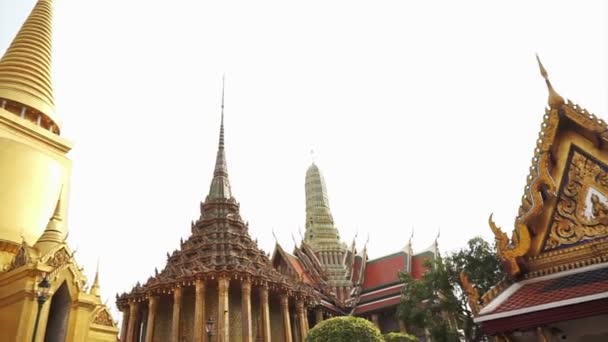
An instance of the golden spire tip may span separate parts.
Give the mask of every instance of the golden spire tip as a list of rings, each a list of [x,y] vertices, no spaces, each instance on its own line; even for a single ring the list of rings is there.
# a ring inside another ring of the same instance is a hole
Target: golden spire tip
[[[548,76],[548,74],[541,61],[537,53],[536,56],[541,75],[545,80],[549,93],[548,103],[551,108],[557,108],[564,104],[564,100],[553,88]]]

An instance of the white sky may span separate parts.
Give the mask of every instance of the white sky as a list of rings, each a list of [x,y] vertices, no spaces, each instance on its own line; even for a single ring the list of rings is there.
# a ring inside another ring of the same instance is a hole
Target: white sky
[[[88,1],[55,0],[54,77],[56,101],[65,136],[74,142],[69,242],[92,281],[97,257],[101,258],[102,297],[114,305],[114,293],[129,290],[139,279],[142,283],[166,262],[166,253],[178,247],[180,237],[186,238],[210,184],[217,145],[222,72],[226,72],[226,140],[230,179],[244,219],[250,221],[250,233],[269,254],[274,248],[273,229],[285,249],[292,250],[291,234],[304,229],[304,179],[312,148],[327,183],[334,220],[347,243],[359,230],[359,247],[370,233],[369,252],[372,259],[404,247],[414,226],[416,250],[429,246],[441,226],[440,248],[445,252],[461,247],[476,234],[492,239],[486,218],[494,211],[497,223],[510,233],[520,200],[548,95],[533,54],[538,51],[559,93],[608,120],[608,3],[603,1],[426,1],[422,2],[386,1],[229,2],[124,0]],[[0,51],[4,51],[36,1],[0,0]]]

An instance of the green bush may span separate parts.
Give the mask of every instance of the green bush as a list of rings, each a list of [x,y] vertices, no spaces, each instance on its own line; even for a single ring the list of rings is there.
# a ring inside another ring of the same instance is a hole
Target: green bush
[[[419,342],[418,338],[412,335],[401,333],[392,332],[384,335],[385,342]]]
[[[347,317],[336,317],[323,321],[312,328],[306,338],[306,342],[385,342],[379,330],[370,322],[365,319],[357,317],[345,316]]]

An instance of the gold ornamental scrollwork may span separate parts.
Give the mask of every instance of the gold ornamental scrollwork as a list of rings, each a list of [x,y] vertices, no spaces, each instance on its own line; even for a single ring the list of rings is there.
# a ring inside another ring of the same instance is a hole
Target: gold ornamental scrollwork
[[[511,240],[494,222],[491,214],[489,218],[489,226],[494,234],[497,245],[497,253],[505,266],[506,270],[509,275],[514,276],[520,273],[521,269],[518,263],[518,258],[522,257],[529,251],[531,244],[531,239],[529,223],[542,212],[544,202],[542,192],[554,196],[556,192],[556,185],[548,170],[549,164],[549,152],[543,152],[538,157],[536,166],[537,174],[533,179],[530,185],[529,192],[529,200],[530,206],[521,216],[516,219],[514,231]]]
[[[549,236],[543,250],[550,250],[600,238],[608,237],[608,207],[607,203],[608,185],[608,176],[607,167],[576,148],[572,148],[567,173],[558,200],[555,213],[551,223]]]

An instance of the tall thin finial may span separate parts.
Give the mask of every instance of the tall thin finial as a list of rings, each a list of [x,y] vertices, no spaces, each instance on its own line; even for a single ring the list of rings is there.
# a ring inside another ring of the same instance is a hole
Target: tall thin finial
[[[312,149],[310,150],[311,162],[313,164],[315,164],[315,162],[314,149]]]
[[[94,280],[89,292],[91,294],[96,296],[100,296],[99,274],[99,258],[98,256],[96,270]]]
[[[564,104],[564,100],[554,89],[549,79],[548,74],[541,61],[537,53],[536,58],[538,63],[541,75],[544,79],[546,83],[549,93],[548,103],[551,108],[557,108]]]
[[[221,117],[220,136],[219,147],[223,149],[224,147],[224,108],[225,88],[225,74],[223,74],[222,79],[222,88],[221,109]]]

